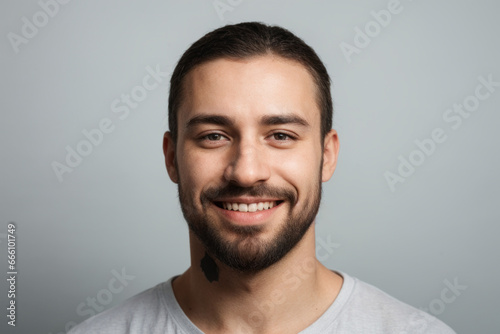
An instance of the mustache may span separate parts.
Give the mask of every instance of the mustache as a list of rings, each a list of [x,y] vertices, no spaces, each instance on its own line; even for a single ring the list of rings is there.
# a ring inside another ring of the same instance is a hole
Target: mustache
[[[271,186],[264,183],[251,187],[242,187],[230,182],[229,184],[219,187],[215,187],[209,188],[201,194],[201,202],[203,203],[216,201],[220,198],[227,197],[236,197],[243,196],[276,198],[288,200],[292,205],[296,205],[297,197],[296,192],[286,188]]]

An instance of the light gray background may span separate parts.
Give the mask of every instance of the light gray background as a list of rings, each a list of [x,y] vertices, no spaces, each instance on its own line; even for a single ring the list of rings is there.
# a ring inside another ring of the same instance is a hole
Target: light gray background
[[[331,255],[318,243],[325,265],[358,277],[418,308],[445,306],[436,315],[460,333],[498,333],[500,326],[499,310],[499,180],[498,135],[500,96],[499,88],[455,131],[442,118],[446,110],[475,92],[479,75],[500,81],[499,3],[495,1],[447,1],[401,0],[402,11],[348,63],[341,50],[340,43],[354,44],[355,27],[364,28],[373,18],[370,12],[387,8],[389,1],[230,1],[232,10],[219,16],[212,1],[73,1],[60,6],[58,13],[15,53],[7,36],[11,32],[21,35],[24,16],[33,23],[33,16],[42,9],[37,1],[4,1],[1,6],[1,105],[0,144],[2,155],[0,205],[0,278],[7,275],[5,232],[8,221],[17,223],[18,251],[18,315],[16,329],[6,325],[6,280],[0,282],[0,333],[59,333],[72,323],[86,319],[76,311],[79,304],[99,295],[104,298],[115,269],[136,277],[120,292],[113,294],[107,308],[188,268],[187,228],[179,209],[176,190],[165,172],[161,146],[163,132],[167,129],[167,79],[122,120],[110,109],[111,102],[141,84],[149,66],[170,73],[184,50],[205,33],[227,23],[255,20],[285,26],[315,48],[329,70],[334,83],[335,127],[339,132],[341,149],[338,167],[332,180],[324,185],[323,203],[317,221],[318,238],[336,243]],[[417,147],[413,141],[428,138],[434,128],[442,128],[448,137],[417,170],[392,192],[383,176],[386,171],[397,172],[398,156],[408,157]],[[115,127],[82,163],[59,182],[51,166],[53,161],[64,163],[67,145],[74,147],[84,138],[82,130],[96,128],[103,118],[109,118]],[[450,303],[442,302],[441,292],[454,280],[468,287]]]

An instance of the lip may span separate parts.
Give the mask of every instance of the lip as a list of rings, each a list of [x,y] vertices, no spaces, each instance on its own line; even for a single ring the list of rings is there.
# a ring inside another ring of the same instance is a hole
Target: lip
[[[228,210],[222,208],[218,206],[214,203],[212,203],[213,207],[229,222],[232,224],[242,226],[255,226],[264,224],[271,220],[272,217],[276,212],[282,205],[285,201],[280,200],[281,203],[277,204],[272,208],[260,211],[250,212],[244,212]],[[257,198],[237,198],[232,199],[226,199],[216,201],[218,202],[224,202],[247,203],[245,204],[253,203],[269,201],[278,201],[276,200]]]
[[[248,204],[261,202],[282,201],[282,199],[275,198],[271,198],[251,197],[241,197],[231,198],[227,197],[229,198],[219,198],[214,202],[224,202],[239,203],[243,203]]]

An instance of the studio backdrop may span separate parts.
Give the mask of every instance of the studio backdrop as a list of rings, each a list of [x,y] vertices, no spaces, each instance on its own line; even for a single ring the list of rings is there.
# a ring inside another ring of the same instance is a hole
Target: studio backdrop
[[[188,229],[180,210],[176,187],[166,173],[161,145],[164,132],[168,130],[167,117],[169,78],[180,56],[198,38],[219,26],[246,21],[259,21],[288,28],[314,48],[327,67],[333,81],[334,127],[338,132],[341,146],[337,169],[332,179],[323,185],[322,205],[317,220],[317,257],[328,267],[355,276],[444,321],[459,333],[498,333],[500,329],[499,208],[500,42],[500,3],[493,0],[465,1],[384,0],[334,1],[211,0],[203,1],[107,1],[32,0],[1,2],[1,106],[0,267],[1,333],[65,333],[70,327],[140,292],[185,271],[189,265]]]

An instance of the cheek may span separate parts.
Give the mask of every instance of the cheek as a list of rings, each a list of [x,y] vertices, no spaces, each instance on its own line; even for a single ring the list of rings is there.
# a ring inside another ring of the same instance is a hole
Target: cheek
[[[304,151],[299,154],[295,153],[284,156],[278,159],[279,163],[275,164],[275,170],[289,183],[295,187],[299,194],[306,192],[307,193],[316,186],[320,177],[321,154],[318,152],[314,152],[310,151]]]
[[[201,192],[203,188],[209,186],[220,179],[220,175],[222,175],[223,170],[221,170],[222,164],[220,163],[220,159],[212,154],[202,154],[198,153],[196,154],[192,153],[183,155],[178,160],[178,173],[182,186],[187,192],[195,194]],[[195,152],[189,148],[184,150],[184,152]]]

